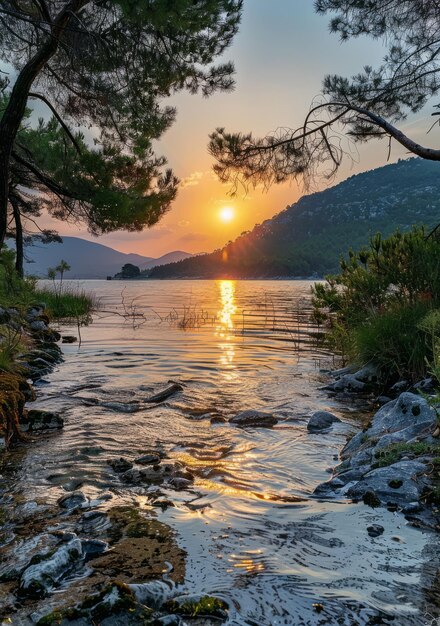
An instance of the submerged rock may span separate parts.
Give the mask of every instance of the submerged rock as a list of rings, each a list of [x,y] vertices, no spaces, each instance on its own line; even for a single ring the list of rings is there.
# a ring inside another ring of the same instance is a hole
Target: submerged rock
[[[176,393],[183,390],[183,386],[181,384],[169,381],[171,384],[163,390],[144,400],[147,403],[158,403],[163,401],[167,399]]]
[[[76,509],[86,504],[88,500],[84,493],[80,491],[75,491],[72,493],[70,493],[58,499],[58,503],[60,507],[65,509],[70,510]]]
[[[278,423],[277,418],[272,414],[255,410],[247,410],[238,414],[229,420],[230,423],[240,428],[253,427],[264,427],[269,428]]]
[[[77,337],[75,336],[69,335],[65,335],[63,336],[62,337],[62,343],[67,344],[71,344],[77,342]]]
[[[63,429],[64,425],[64,420],[58,413],[42,410],[32,409],[27,411],[27,418],[23,429],[26,430],[26,426],[31,431]]]
[[[111,459],[107,460],[107,464],[117,473],[123,473],[133,468],[133,463],[132,463],[123,457],[118,458],[120,459]]]
[[[140,456],[135,459],[135,463],[142,465],[160,464],[161,459],[158,455],[154,454],[145,454]]]
[[[327,411],[318,411],[312,415],[307,425],[308,432],[318,432],[329,429],[333,423],[342,421],[338,417]]]
[[[23,597],[40,598],[46,597],[52,589],[82,558],[83,555],[81,542],[77,537],[59,547],[51,554],[42,555],[40,562],[36,557],[34,563],[25,569],[20,578],[19,591],[19,595]]]
[[[374,538],[380,536],[384,533],[384,527],[380,525],[376,524],[372,524],[371,526],[367,527],[367,531],[369,536]]]

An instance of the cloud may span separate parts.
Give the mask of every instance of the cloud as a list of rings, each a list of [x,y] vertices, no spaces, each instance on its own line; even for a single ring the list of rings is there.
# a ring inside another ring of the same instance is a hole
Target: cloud
[[[186,220],[181,220],[177,223],[179,227],[184,228],[188,227],[191,223],[190,221]]]
[[[204,172],[198,171],[196,171],[192,173],[187,177],[182,179],[180,183],[180,186],[182,189],[188,187],[197,186],[200,182],[204,175]]]

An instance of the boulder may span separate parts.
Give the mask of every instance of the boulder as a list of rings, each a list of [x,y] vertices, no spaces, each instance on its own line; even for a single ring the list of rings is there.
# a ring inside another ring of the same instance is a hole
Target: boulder
[[[275,425],[278,421],[276,417],[272,414],[255,410],[247,410],[242,412],[241,412],[229,420],[230,423],[240,428],[255,427],[264,427],[269,428]]]
[[[367,492],[374,492],[383,505],[394,504],[401,505],[411,503],[420,499],[429,484],[426,474],[429,470],[428,466],[418,461],[413,461],[400,461],[389,466],[372,470],[366,473],[363,478],[348,490],[347,495],[354,500],[361,500]]]
[[[404,392],[396,399],[388,403],[381,407],[374,417],[371,425],[367,432],[369,437],[374,436],[380,437],[385,434],[392,433],[410,427],[418,426],[422,425],[422,428],[429,428],[429,423],[433,429],[437,421],[437,417],[434,409],[430,407],[426,400],[419,395],[408,392]]]
[[[313,433],[318,432],[329,429],[333,423],[342,421],[337,417],[331,413],[326,411],[318,411],[312,415],[307,425],[308,431]]]

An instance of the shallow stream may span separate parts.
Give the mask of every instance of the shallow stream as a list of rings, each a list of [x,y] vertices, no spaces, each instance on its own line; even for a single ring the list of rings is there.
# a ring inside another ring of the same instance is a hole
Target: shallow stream
[[[81,328],[81,344],[63,345],[65,361],[39,384],[37,406],[62,413],[66,423],[63,432],[39,438],[33,445],[8,455],[2,486],[14,495],[15,514],[29,521],[7,537],[3,558],[20,553],[21,544],[44,529],[44,511],[68,491],[78,487],[92,499],[109,492],[113,500],[99,503],[98,508],[135,503],[174,529],[177,545],[186,552],[181,591],[189,594],[212,593],[229,603],[229,626],[281,626],[331,624],[362,624],[431,625],[430,616],[435,566],[429,556],[434,535],[409,526],[402,515],[344,501],[322,501],[312,496],[315,485],[327,479],[348,434],[360,426],[362,414],[355,406],[338,404],[318,389],[326,381],[323,371],[335,365],[331,356],[318,347],[310,321],[310,283],[303,281],[223,281],[81,282],[81,286],[97,294],[102,306],[91,325]],[[150,449],[161,450],[188,468],[197,479],[189,490],[167,490],[163,495],[175,505],[162,510],[151,505],[144,488],[123,484],[107,463],[108,459],[122,456],[130,460]],[[280,422],[272,429],[240,429],[220,421],[249,408],[275,413]],[[326,434],[307,434],[307,416],[320,408],[332,410],[344,420]],[[142,409],[131,413],[129,408],[168,384],[169,379],[183,384],[184,390],[159,405],[142,405]],[[78,584],[87,585],[90,567],[66,580],[45,603],[52,607],[63,604]],[[30,616],[42,607],[24,605],[11,615],[12,624],[32,624]],[[386,530],[378,539],[369,537],[366,527],[379,522]],[[61,515],[49,524],[68,529],[70,524]],[[0,594],[0,604],[11,601],[6,588]],[[77,334],[77,328],[63,328],[62,333]]]

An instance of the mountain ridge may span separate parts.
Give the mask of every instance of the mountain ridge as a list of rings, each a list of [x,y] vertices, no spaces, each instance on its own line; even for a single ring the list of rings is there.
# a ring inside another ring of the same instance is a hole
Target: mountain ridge
[[[138,266],[142,269],[149,269],[163,262],[168,263],[169,259],[188,258],[190,253],[179,251],[174,251],[157,258],[145,256],[134,253],[124,253],[103,244],[86,240],[76,237],[65,236],[62,243],[55,242],[48,244],[37,243],[25,246],[25,274],[40,277],[46,277],[48,268],[56,266],[63,259],[71,266],[71,270],[65,273],[65,278],[72,279],[103,279],[119,272],[124,264],[131,263]]]
[[[175,263],[154,268],[149,274],[150,278],[284,278],[315,277],[337,271],[341,255],[347,254],[350,247],[356,249],[367,243],[370,236],[381,231],[385,236],[397,229],[408,230],[414,225],[425,224],[431,228],[440,221],[440,167],[438,163],[411,158],[352,176],[330,188],[304,196],[284,210],[240,236],[234,241],[210,254],[200,255]]]

